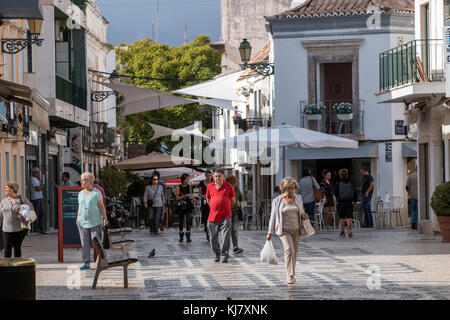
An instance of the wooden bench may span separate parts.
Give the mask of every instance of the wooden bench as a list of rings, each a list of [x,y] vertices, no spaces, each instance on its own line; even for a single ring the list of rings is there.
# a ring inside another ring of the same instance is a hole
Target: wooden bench
[[[98,277],[101,271],[114,267],[123,267],[124,277],[124,288],[128,288],[128,265],[138,261],[138,259],[130,256],[128,252],[123,251],[116,255],[109,257],[107,257],[103,249],[97,234],[93,233],[92,238],[92,242],[94,247],[98,253],[96,271],[93,284],[92,289],[96,288]]]

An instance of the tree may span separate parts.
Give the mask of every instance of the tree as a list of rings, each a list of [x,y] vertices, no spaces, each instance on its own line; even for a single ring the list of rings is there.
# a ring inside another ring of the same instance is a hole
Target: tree
[[[120,74],[133,76],[137,78],[130,78],[124,81],[136,86],[170,92],[188,86],[202,82],[213,77],[221,72],[221,57],[219,52],[215,51],[209,46],[210,40],[207,35],[199,35],[193,42],[177,47],[172,47],[165,44],[155,43],[149,38],[135,42],[129,45],[121,44],[116,49],[117,71]],[[118,116],[119,125],[127,137],[132,141],[137,134],[138,138],[135,142],[147,145],[147,152],[158,151],[165,145],[170,149],[178,142],[172,142],[168,136],[158,139],[150,140],[153,135],[153,130],[149,123],[153,123],[176,129],[190,125],[195,121],[209,122],[211,114],[201,109],[199,104],[190,104],[183,106],[179,106],[122,117]],[[158,80],[150,81],[139,77],[166,79],[172,80]]]

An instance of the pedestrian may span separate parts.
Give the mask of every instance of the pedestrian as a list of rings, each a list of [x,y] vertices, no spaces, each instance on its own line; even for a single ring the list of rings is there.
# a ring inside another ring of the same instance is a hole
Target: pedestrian
[[[268,232],[267,240],[270,241],[273,233],[278,235],[283,243],[285,259],[285,263],[287,282],[289,284],[296,282],[295,275],[295,270],[298,252],[300,244],[301,228],[302,223],[300,219],[307,219],[308,217],[304,210],[303,202],[301,196],[294,192],[299,189],[299,185],[292,177],[287,177],[281,180],[280,187],[282,194],[273,200]]]
[[[32,207],[31,203],[24,197],[18,194],[19,186],[16,182],[8,182],[5,186],[5,196],[0,204],[0,224],[2,232],[4,249],[4,258],[11,258],[13,247],[14,249],[14,257],[17,258],[21,257],[21,246],[29,228],[28,222],[26,220],[20,213],[20,207],[23,203]]]
[[[100,185],[100,179],[97,177],[95,177],[93,186],[98,189],[101,193],[103,198],[104,205],[106,206],[106,195],[105,191]]]
[[[158,184],[162,186],[164,193],[166,193],[166,186],[164,182],[161,178],[160,172],[156,170],[155,169],[152,175],[156,175],[158,179]],[[159,227],[161,232],[162,231],[164,230],[164,226],[163,228],[165,222],[164,220],[165,216],[164,214],[165,210],[164,206],[161,214]]]
[[[349,178],[347,169],[340,169],[339,174],[340,180],[336,187],[337,209],[340,221],[340,237],[345,239],[345,233],[344,228],[345,224],[347,225],[348,235],[351,239],[353,235],[351,227],[353,216],[353,203],[357,198],[355,190],[353,184]]]
[[[274,193],[271,199],[273,202],[273,198],[274,199],[281,195],[282,194],[281,190],[279,186],[275,186]]]
[[[44,196],[43,195],[44,185],[39,181],[40,174],[40,170],[37,166],[32,169],[32,175],[30,185],[31,183],[31,195],[30,199],[33,206],[35,212],[38,218],[34,225],[38,224],[39,230],[37,231],[44,234],[48,234],[46,226],[46,215],[43,209],[43,201]]]
[[[320,186],[312,175],[311,171],[308,167],[303,169],[302,177],[299,182],[299,191],[303,202],[304,210],[308,215],[311,222],[314,222],[315,204],[316,202],[314,198],[314,189],[319,190]]]
[[[95,178],[93,174],[89,172],[84,172],[80,178],[82,190],[78,193],[78,208],[76,224],[79,230],[82,248],[82,257],[84,265],[80,267],[80,270],[90,269],[90,255],[91,237],[92,233],[96,233],[100,241],[102,241],[102,220],[104,226],[108,226],[108,221],[102,195],[99,189],[95,188],[93,184]]]
[[[373,226],[373,219],[371,211],[371,200],[373,192],[374,186],[374,180],[369,171],[368,167],[363,167],[361,170],[362,179],[361,186],[361,196],[362,204],[365,220],[365,227],[372,228]]]
[[[61,178],[63,183],[62,186],[67,187],[71,187],[76,185],[70,180],[70,174],[67,172],[63,172]],[[51,180],[50,183],[56,187],[58,187],[58,186],[54,180]]]
[[[411,208],[411,228],[413,229],[417,229],[418,215],[418,192],[417,173],[417,169],[416,164],[413,169],[413,171],[408,177],[406,183],[406,189],[410,197],[409,202],[410,200]]]
[[[194,208],[192,201],[199,202],[192,196],[192,188],[189,182],[189,174],[182,174],[180,179],[182,184],[177,186],[175,192],[177,203],[177,213],[179,217],[179,243],[183,242],[184,234],[184,220],[186,227],[186,242],[189,243],[191,242],[191,235],[190,231],[192,223],[192,212]]]
[[[222,255],[222,262],[227,264],[229,256],[231,221],[232,215],[231,208],[236,202],[236,200],[233,186],[225,181],[224,169],[214,169],[214,182],[208,185],[206,193],[207,202],[210,207],[210,212],[208,220],[208,227],[210,234],[210,241],[212,250],[215,255],[214,262],[219,262]],[[221,243],[219,243],[219,233],[221,236]]]
[[[147,185],[145,189],[144,198],[144,207],[148,209],[149,225],[150,233],[153,233],[155,235],[160,235],[160,223],[162,211],[164,207],[165,199],[165,193],[163,187],[159,183],[159,179],[157,175],[153,174],[151,178],[151,184]]]
[[[240,190],[237,186],[238,180],[234,175],[230,175],[226,177],[225,181],[233,186],[236,199],[236,203],[231,207],[232,214],[231,229],[231,238],[233,246],[233,254],[238,254],[243,252],[243,249],[238,247],[238,232],[240,221],[240,214],[242,217],[244,207],[243,206],[243,196]]]
[[[204,231],[206,235],[206,238],[209,243],[210,239],[208,228],[207,226],[208,224],[208,219],[210,211],[210,208],[207,202],[206,195],[207,186],[211,183],[213,182],[212,176],[212,172],[208,169],[205,173],[205,180],[202,180],[199,184],[199,190],[198,194],[200,198],[201,202],[201,209],[202,215],[201,219],[202,223],[204,226]]]
[[[323,211],[323,217],[325,226],[327,227],[331,226],[331,223],[334,217],[335,211],[335,201],[334,188],[330,181],[331,177],[331,172],[325,168],[322,173],[323,180],[320,182],[320,186],[323,193],[325,199]]]

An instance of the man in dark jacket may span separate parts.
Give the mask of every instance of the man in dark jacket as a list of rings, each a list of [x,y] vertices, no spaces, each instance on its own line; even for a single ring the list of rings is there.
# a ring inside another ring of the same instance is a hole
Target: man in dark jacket
[[[342,169],[339,171],[339,175],[340,181],[336,184],[335,194],[337,201],[337,209],[340,221],[340,237],[345,239],[344,225],[347,224],[348,235],[351,239],[353,235],[351,227],[353,216],[353,203],[357,197],[354,186],[353,185],[349,178],[347,169]]]

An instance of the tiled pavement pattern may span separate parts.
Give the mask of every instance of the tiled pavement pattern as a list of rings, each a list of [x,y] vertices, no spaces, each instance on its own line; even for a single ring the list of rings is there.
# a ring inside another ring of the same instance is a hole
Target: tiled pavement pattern
[[[273,299],[375,299],[391,300],[402,299],[450,299],[450,244],[440,243],[441,236],[425,236],[407,228],[379,230],[365,229],[355,230],[353,239],[338,239],[338,232],[332,231],[320,232],[313,237],[302,240],[297,265],[297,283],[286,286],[282,243],[276,235],[272,238],[279,262],[277,266],[259,262],[259,254],[264,244],[266,231],[239,231],[239,246],[245,250],[242,254],[232,255],[228,264],[213,262],[214,257],[203,233],[193,233],[191,244],[178,242],[177,229],[166,230],[159,236],[151,236],[147,230],[134,230],[128,237],[136,240],[135,249],[140,262],[130,265],[129,273],[129,289],[123,289],[123,275],[121,267],[101,272],[97,290],[90,289],[96,269],[81,273],[81,290],[67,288],[67,282],[71,274],[67,273],[67,267],[71,265],[80,266],[81,250],[65,250],[65,264],[56,263],[56,250],[40,254],[31,248],[38,247],[37,243],[43,241],[44,245],[39,247],[51,247],[57,235],[26,237],[24,252],[26,256],[38,255],[37,291],[38,299],[207,299],[224,299],[228,298],[248,300]],[[366,270],[374,266],[379,268],[380,289],[368,290],[367,283],[370,274]],[[148,259],[148,252],[156,248],[156,257]]]

